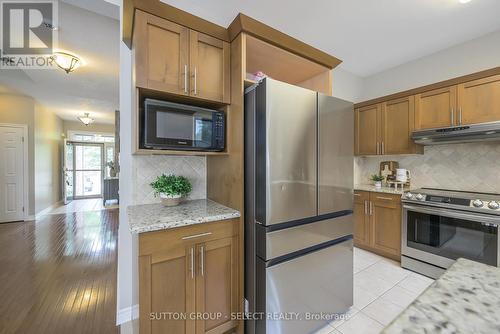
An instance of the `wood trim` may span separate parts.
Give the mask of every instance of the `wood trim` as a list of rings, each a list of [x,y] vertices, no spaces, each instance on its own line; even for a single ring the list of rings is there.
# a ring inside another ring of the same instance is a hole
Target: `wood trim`
[[[139,324],[140,332],[146,334],[151,333],[151,321],[149,320],[149,316],[151,312],[151,278],[151,258],[150,254],[145,256],[139,256],[139,305],[142,305],[139,309]]]
[[[204,19],[157,0],[123,0],[123,8],[124,6],[122,28],[123,40],[128,47],[132,48],[132,41],[134,22],[134,13],[137,8],[148,13],[168,20],[192,29],[214,37],[221,40],[229,42],[229,34],[227,29]]]
[[[412,95],[420,94],[431,90],[435,90],[476,80],[481,79],[500,74],[500,67],[496,67],[494,68],[478,72],[447,80],[416,88],[396,93],[373,99],[361,102],[354,105],[355,108],[358,108],[387,101],[388,100],[392,100]]]
[[[332,69],[338,66],[342,61],[326,53],[290,36],[252,18],[244,14],[240,13],[233,21],[228,28],[229,37],[232,42],[239,34],[243,32],[300,56]]]

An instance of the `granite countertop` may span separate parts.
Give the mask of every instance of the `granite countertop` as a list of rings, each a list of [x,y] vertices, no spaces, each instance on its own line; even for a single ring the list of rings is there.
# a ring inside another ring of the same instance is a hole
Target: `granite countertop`
[[[205,199],[193,200],[184,202],[177,206],[173,207],[164,207],[161,203],[131,206],[127,207],[127,211],[129,222],[129,228],[132,233],[141,233],[167,229],[228,219],[240,217],[240,212],[222,205],[211,200]]]
[[[383,331],[384,334],[419,333],[461,333],[465,334],[474,333],[500,333],[500,268],[495,267],[464,259],[460,259],[452,266],[421,295]]]
[[[408,188],[404,188],[403,192],[399,187],[396,191],[395,188],[382,186],[381,188],[377,188],[373,185],[369,184],[358,184],[354,186],[354,190],[364,191],[375,192],[383,193],[398,194],[403,194],[401,193],[411,190]]]

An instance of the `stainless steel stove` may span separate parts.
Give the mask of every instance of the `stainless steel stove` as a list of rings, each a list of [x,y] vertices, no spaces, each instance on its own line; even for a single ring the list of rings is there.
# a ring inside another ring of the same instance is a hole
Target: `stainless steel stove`
[[[500,266],[500,238],[498,226],[500,225],[500,194],[493,194],[443,190],[439,189],[424,188],[402,194],[403,207],[402,228],[402,256],[401,261],[402,267],[436,278],[440,275],[459,258],[461,257],[496,266]]]

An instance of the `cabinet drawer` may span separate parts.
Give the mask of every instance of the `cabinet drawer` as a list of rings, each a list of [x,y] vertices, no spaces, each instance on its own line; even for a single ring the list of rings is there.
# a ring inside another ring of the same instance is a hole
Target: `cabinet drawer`
[[[389,204],[400,205],[401,199],[401,195],[395,194],[379,193],[374,192],[370,193],[370,200],[373,202],[380,202],[385,204]]]
[[[239,218],[227,220],[205,223],[165,230],[144,233],[139,235],[139,256],[146,255],[166,253],[187,245],[195,243],[199,243],[234,236],[238,234],[238,226]]]
[[[368,201],[370,196],[370,193],[366,191],[362,191],[356,190],[354,192],[354,202],[357,203],[364,203],[364,201]]]

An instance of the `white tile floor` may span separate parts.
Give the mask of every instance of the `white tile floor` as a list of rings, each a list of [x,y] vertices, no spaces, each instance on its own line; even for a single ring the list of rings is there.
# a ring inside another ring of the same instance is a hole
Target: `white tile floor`
[[[379,333],[421,293],[434,281],[426,277],[401,268],[399,263],[355,247],[354,252],[354,305],[345,316],[346,320],[338,320],[331,323],[315,334],[374,334]]]

